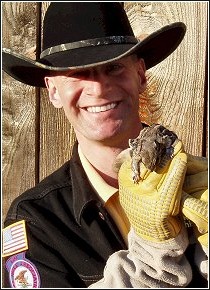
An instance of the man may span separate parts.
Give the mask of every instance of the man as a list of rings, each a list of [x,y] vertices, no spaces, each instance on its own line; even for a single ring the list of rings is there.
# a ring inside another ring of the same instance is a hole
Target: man
[[[184,255],[189,243],[187,232],[183,222],[178,215],[180,210],[180,202],[185,175],[188,170],[187,156],[180,141],[174,148],[174,158],[158,175],[151,173],[138,187],[138,193],[153,193],[173,205],[171,210],[167,209],[166,217],[155,225],[157,230],[163,229],[163,236],[152,237],[150,232],[142,233],[148,225],[143,217],[134,221],[130,219],[129,208],[136,204],[135,200],[119,202],[118,180],[122,197],[127,188],[125,174],[129,171],[125,162],[119,173],[112,169],[117,157],[128,145],[128,140],[137,137],[144,127],[138,116],[139,96],[146,88],[145,71],[164,59],[177,48],[185,33],[185,24],[175,23],[159,30],[140,43],[136,39],[121,4],[116,2],[109,3],[99,2],[84,3],[70,2],[57,3],[53,2],[49,7],[45,15],[43,31],[43,50],[39,60],[35,62],[6,49],[3,52],[3,69],[13,77],[22,82],[34,86],[47,87],[50,100],[56,108],[63,108],[68,119],[74,127],[77,139],[71,160],[35,187],[24,193],[14,201],[10,208],[5,221],[3,254],[6,258],[7,284],[13,287],[51,288],[88,287],[96,288],[121,287],[153,288],[158,287],[189,287],[193,281],[194,267]],[[20,237],[23,244],[22,248],[10,247],[10,237],[21,231]],[[137,205],[137,217],[145,209]],[[206,162],[200,161],[203,173]],[[173,230],[165,232],[171,222]],[[164,190],[160,185],[159,176],[164,183]],[[154,197],[148,203],[153,204]]]

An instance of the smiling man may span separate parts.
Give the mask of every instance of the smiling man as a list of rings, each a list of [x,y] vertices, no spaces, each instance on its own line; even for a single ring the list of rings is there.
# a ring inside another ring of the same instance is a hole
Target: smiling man
[[[115,186],[117,179],[117,173],[113,171],[112,165],[117,155],[124,149],[128,147],[128,139],[136,137],[142,128],[138,112],[139,104],[139,93],[143,92],[146,86],[145,68],[144,61],[135,55],[131,55],[106,64],[95,67],[64,72],[63,73],[57,72],[45,77],[46,87],[48,88],[50,100],[56,108],[63,108],[68,119],[73,126],[82,151],[91,164],[98,170],[102,171],[104,175],[105,181],[112,184],[111,180],[115,181]],[[109,161],[107,165],[107,156],[109,156]]]
[[[49,176],[14,200],[8,211],[3,232],[3,255],[6,261],[6,287],[45,288],[125,288],[190,287],[195,268],[185,256],[185,251],[189,245],[188,235],[182,219],[178,216],[182,188],[188,163],[181,141],[175,147],[173,160],[158,174],[149,174],[149,181],[143,181],[136,192],[149,196],[155,195],[173,206],[165,212],[166,207],[158,207],[158,212],[155,230],[164,232],[163,236],[151,236],[151,232],[142,234],[138,227],[145,229],[153,227],[153,222],[150,218],[155,211],[153,198],[144,207],[136,206],[136,201],[125,194],[129,201],[120,202],[119,193],[129,191],[132,187],[126,187],[126,178],[122,177],[124,173],[119,174],[112,168],[117,156],[128,147],[128,141],[137,137],[145,125],[141,123],[139,115],[139,94],[145,90],[147,84],[145,71],[159,63],[175,50],[183,39],[186,28],[184,24],[179,22],[164,27],[140,42],[135,38],[126,14],[120,2],[52,2],[45,15],[43,30],[43,50],[38,61],[34,61],[7,49],[3,49],[3,69],[10,75],[25,84],[47,88],[50,100],[55,108],[63,108],[66,116],[74,128],[77,138],[71,159]],[[136,222],[130,217],[130,212],[135,209],[137,218],[147,209],[149,214]],[[24,285],[17,279],[24,270],[25,275]],[[164,210],[164,219],[159,218]]]

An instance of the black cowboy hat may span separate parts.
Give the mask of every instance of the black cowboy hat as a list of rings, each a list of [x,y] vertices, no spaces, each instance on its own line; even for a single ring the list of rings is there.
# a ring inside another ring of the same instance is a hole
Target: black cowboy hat
[[[184,23],[178,22],[165,26],[147,37],[142,42],[136,39],[124,9],[120,2],[52,2],[49,7],[45,15],[43,27],[43,44],[40,59],[35,61],[25,57],[8,49],[4,48],[2,54],[3,70],[16,79],[24,83],[32,86],[45,87],[44,78],[50,71],[63,71],[71,69],[75,69],[92,67],[100,64],[104,64],[134,53],[145,60],[147,70],[160,62],[173,52],[178,46],[185,35],[186,27]]]

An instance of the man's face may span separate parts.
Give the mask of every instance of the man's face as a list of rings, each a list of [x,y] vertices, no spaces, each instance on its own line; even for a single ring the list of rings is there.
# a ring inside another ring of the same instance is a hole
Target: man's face
[[[65,72],[60,72],[53,76],[46,77],[45,79],[51,101],[56,108],[63,108],[68,119],[73,126],[76,134],[79,140],[80,137],[102,142],[117,142],[131,137],[139,132],[139,93],[143,92],[146,86],[145,70],[143,60],[139,60],[134,56],[129,56],[108,64],[103,65],[92,68],[82,69]]]

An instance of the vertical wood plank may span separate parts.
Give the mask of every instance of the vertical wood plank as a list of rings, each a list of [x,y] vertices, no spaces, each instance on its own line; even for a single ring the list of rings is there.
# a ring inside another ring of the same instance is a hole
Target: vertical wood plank
[[[40,105],[41,110],[40,115],[40,122],[41,126],[40,130],[40,179],[42,179],[60,166],[66,161],[70,158],[72,152],[72,148],[75,141],[75,136],[73,128],[67,119],[64,114],[63,109],[55,109],[49,100],[47,90],[42,88],[41,92]],[[42,2],[42,10],[43,18],[48,6],[49,6],[50,2]]]
[[[184,39],[176,51],[165,60],[147,72],[148,80],[148,89],[140,98],[140,108],[141,114],[144,120],[149,123],[154,122],[163,124],[176,132],[183,141],[186,150],[194,154],[202,155],[203,141],[203,136],[205,127],[203,123],[203,116],[206,109],[205,99],[207,96],[204,90],[205,82],[206,49],[207,29],[207,18],[208,2],[157,2],[125,2],[125,8],[135,33],[137,37],[142,38],[165,25],[173,22],[180,21],[184,22],[188,28]]]
[[[2,111],[3,115],[2,122],[2,158],[2,183],[3,219],[13,199],[28,188],[34,186],[34,166],[35,162],[34,155],[34,147],[35,125],[34,121],[35,117],[35,100],[34,89],[15,80],[3,72],[2,97]],[[35,56],[35,2],[4,2],[2,5],[2,46],[13,49],[12,50],[32,58]]]
[[[41,95],[41,112],[40,121],[41,125],[40,153],[40,180],[55,170],[67,161],[70,157],[72,152],[72,148],[75,141],[75,135],[73,129],[71,125],[67,120],[62,109],[55,109],[48,99],[47,91],[43,89]]]

